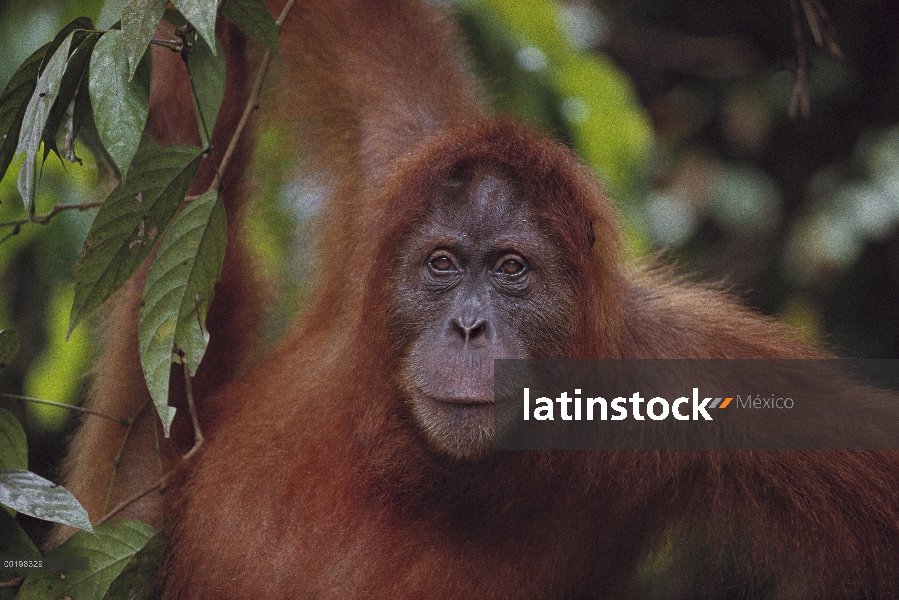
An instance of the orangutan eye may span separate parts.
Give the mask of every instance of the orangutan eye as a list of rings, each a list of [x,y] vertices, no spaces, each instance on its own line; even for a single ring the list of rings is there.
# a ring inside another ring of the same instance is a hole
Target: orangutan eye
[[[524,262],[524,259],[517,257],[505,257],[499,265],[496,272],[503,275],[510,276],[518,276],[525,272],[527,268]]]
[[[457,270],[455,263],[452,258],[445,254],[437,254],[429,260],[428,265],[433,272],[440,273],[449,273]]]

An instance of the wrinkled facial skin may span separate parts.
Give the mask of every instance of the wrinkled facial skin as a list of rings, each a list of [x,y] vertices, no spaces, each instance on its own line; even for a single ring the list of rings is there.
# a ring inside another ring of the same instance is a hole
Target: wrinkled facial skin
[[[391,332],[404,357],[401,379],[416,420],[435,449],[460,459],[476,459],[493,450],[493,359],[559,357],[572,338],[575,318],[573,274],[540,224],[525,192],[518,191],[511,182],[487,169],[473,169],[437,187],[429,214],[414,224],[401,249],[391,300]]]

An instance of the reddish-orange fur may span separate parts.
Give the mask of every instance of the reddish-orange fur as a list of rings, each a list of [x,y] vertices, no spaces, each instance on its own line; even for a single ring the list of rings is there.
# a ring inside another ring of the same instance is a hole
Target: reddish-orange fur
[[[773,578],[779,597],[892,597],[899,592],[899,457],[888,452],[686,452],[496,453],[481,461],[461,461],[434,452],[408,417],[396,377],[399,358],[390,341],[386,300],[398,237],[420,213],[433,186],[461,161],[504,165],[530,191],[567,257],[580,265],[578,335],[569,354],[575,357],[814,358],[823,354],[791,340],[783,327],[717,292],[682,282],[667,273],[627,268],[621,261],[615,213],[584,166],[567,150],[508,121],[492,120],[477,101],[472,81],[449,51],[451,29],[443,16],[416,3],[300,1],[281,35],[287,75],[265,101],[283,103],[286,118],[302,120],[333,195],[323,210],[317,285],[294,333],[257,368],[209,394],[219,381],[201,387],[201,424],[209,439],[200,453],[180,467],[164,500],[173,526],[170,554],[164,569],[166,598],[554,598],[617,597],[629,590],[637,561],[670,524],[685,524],[708,540],[715,558],[725,553],[718,547],[738,535],[750,548],[752,582]],[[120,321],[99,371],[133,372],[127,385],[143,394],[134,347],[132,313]],[[245,341],[252,323],[232,305],[246,281],[240,269],[227,272],[215,298],[216,313],[237,329],[220,350]],[[202,368],[228,381],[233,369],[213,353]],[[119,442],[93,439],[80,447],[114,452]]]

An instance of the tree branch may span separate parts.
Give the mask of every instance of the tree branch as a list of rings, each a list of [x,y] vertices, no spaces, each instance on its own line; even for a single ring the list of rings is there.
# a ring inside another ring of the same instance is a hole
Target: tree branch
[[[20,577],[4,582],[0,582],[0,589],[9,588],[15,588],[21,586],[25,579],[25,577]]]
[[[800,0],[791,0],[794,39],[797,47],[797,54],[796,79],[788,111],[791,118],[795,118],[800,114],[807,119],[810,114],[810,101],[808,85],[808,53],[803,32],[800,10]]]
[[[0,223],[0,228],[6,227],[10,227],[15,230],[5,237],[0,241],[4,241],[13,235],[17,234],[19,228],[23,225],[32,224],[47,224],[53,217],[62,212],[70,210],[86,210],[98,207],[102,205],[103,201],[90,202],[77,204],[56,204],[49,212],[38,215],[34,215],[29,218],[5,222]]]
[[[826,11],[818,0],[791,0],[791,5],[794,37],[797,49],[796,81],[790,103],[789,112],[792,119],[799,114],[807,118],[810,113],[809,70],[809,55],[804,34],[802,14],[818,47],[827,48],[831,55],[838,59],[842,59],[843,55],[838,43],[836,31],[832,24]]]
[[[266,49],[255,78],[251,93],[241,117],[211,184],[208,191],[218,190],[242,135],[252,113],[259,105],[259,98],[262,86],[272,59],[272,50]],[[279,31],[297,0],[289,0],[275,22]]]

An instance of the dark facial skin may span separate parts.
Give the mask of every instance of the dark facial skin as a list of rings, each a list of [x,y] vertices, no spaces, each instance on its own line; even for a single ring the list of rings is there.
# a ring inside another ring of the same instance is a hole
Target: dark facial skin
[[[493,359],[554,357],[573,334],[573,277],[550,238],[544,233],[527,195],[502,176],[487,169],[474,169],[438,187],[428,217],[414,225],[402,248],[392,298],[392,332],[405,357],[400,375],[416,420],[435,449],[459,458],[480,458],[493,449]]]

